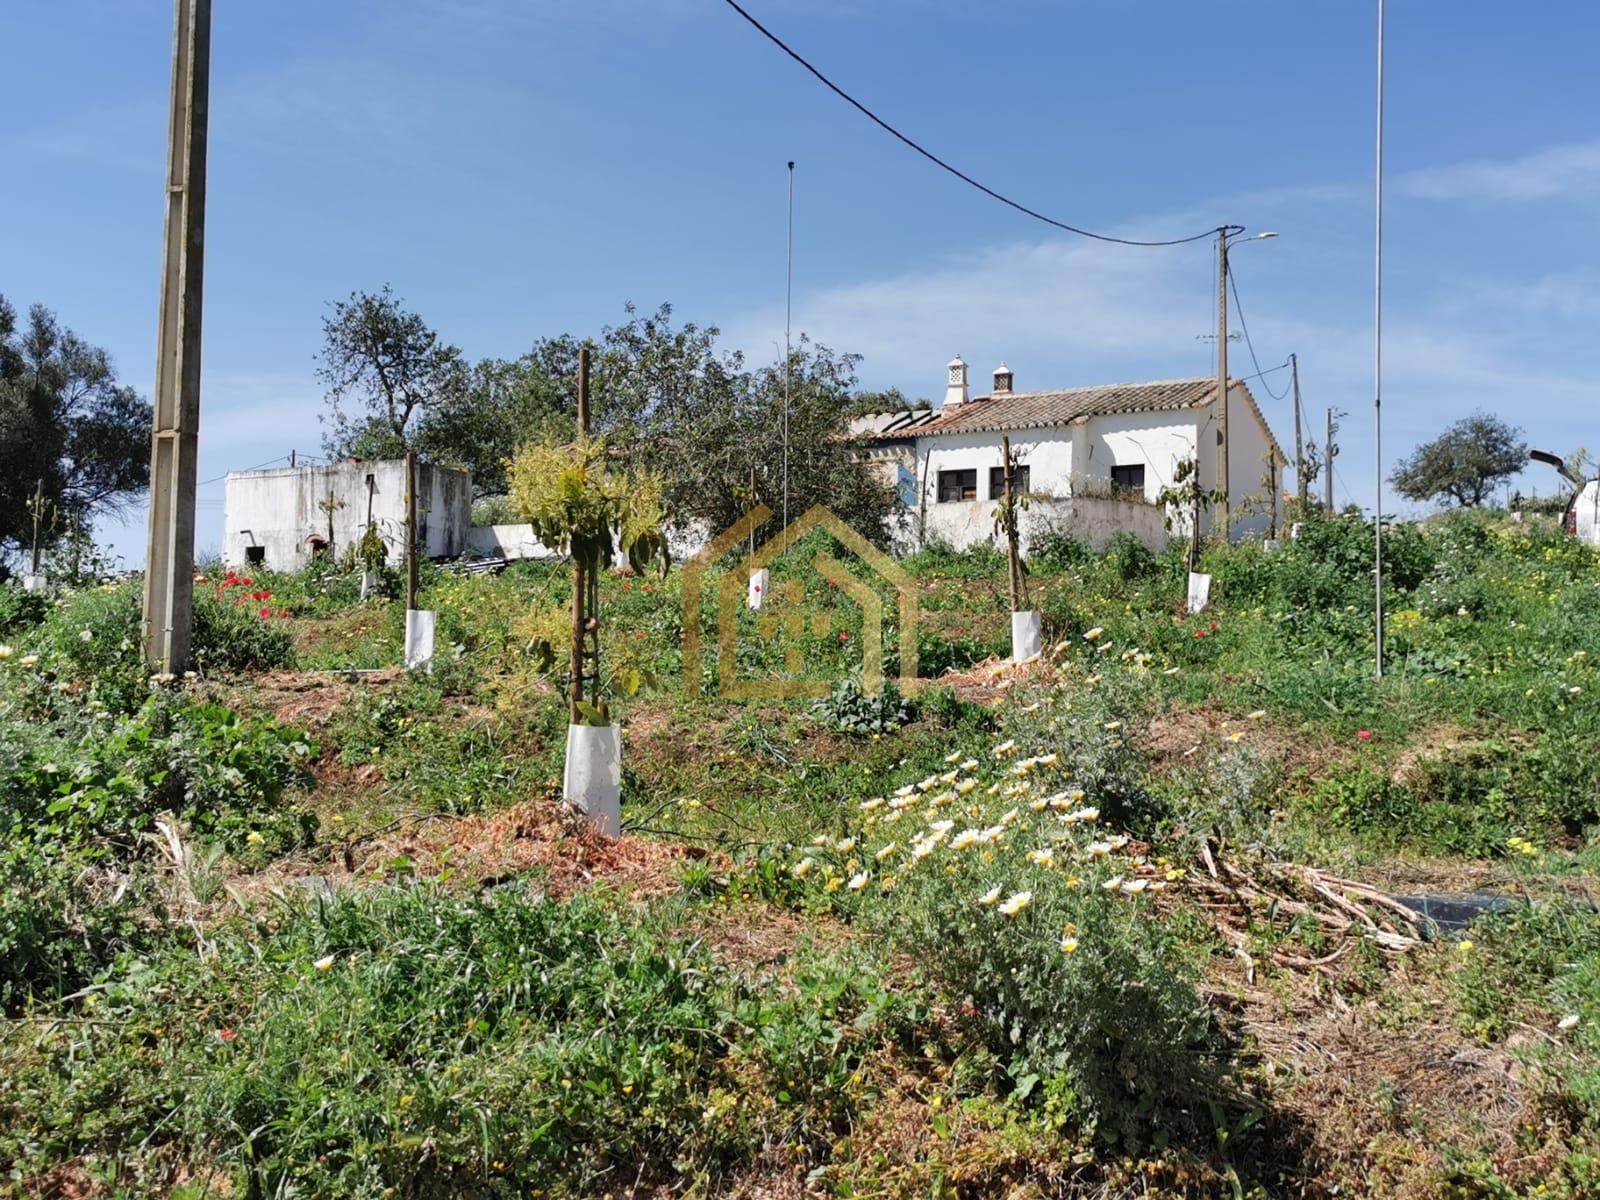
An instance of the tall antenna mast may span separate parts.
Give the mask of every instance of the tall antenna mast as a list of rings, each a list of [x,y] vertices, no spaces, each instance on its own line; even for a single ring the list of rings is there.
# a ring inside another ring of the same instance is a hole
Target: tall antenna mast
[[[1374,396],[1375,464],[1376,506],[1374,516],[1375,548],[1375,677],[1381,679],[1384,672],[1385,635],[1384,631],[1382,533],[1383,464],[1381,430],[1383,191],[1384,73],[1384,0],[1378,0],[1377,63],[1376,85],[1377,89],[1376,169],[1375,173]]]
[[[791,329],[792,307],[792,261],[793,239],[794,161],[788,161],[788,179],[787,233],[786,242],[786,299],[784,355],[784,401],[782,427],[782,522],[785,530],[789,522],[789,441]]]

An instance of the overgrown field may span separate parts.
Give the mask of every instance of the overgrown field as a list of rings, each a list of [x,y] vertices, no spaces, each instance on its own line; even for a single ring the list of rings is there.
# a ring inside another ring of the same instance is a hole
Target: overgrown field
[[[1121,540],[1099,555],[1058,536],[1035,547],[1028,583],[1051,649],[1036,663],[1010,666],[1005,564],[997,554],[924,552],[904,561],[919,596],[919,687],[871,695],[861,686],[864,628],[858,603],[819,572],[849,551],[817,533],[773,567],[774,608],[740,613],[731,646],[717,632],[718,570],[684,609],[684,573],[602,581],[603,676],[625,733],[624,837],[596,840],[558,805],[566,719],[559,681],[570,594],[562,568],[522,564],[494,577],[426,570],[421,605],[439,611],[440,655],[431,676],[398,671],[403,614],[392,595],[359,603],[355,579],[323,570],[255,579],[210,569],[197,585],[196,672],[150,680],[137,661],[138,581],[70,590],[51,602],[0,589],[0,1196],[357,1197],[1589,1197],[1600,1191],[1600,556],[1544,526],[1466,515],[1387,534],[1389,671],[1373,678],[1371,529],[1352,519],[1317,520],[1274,555],[1254,544],[1208,551],[1215,607],[1185,616],[1183,559]],[[725,699],[724,680],[825,680],[819,698]],[[883,673],[893,679],[907,634],[884,584]],[[686,660],[686,610],[701,650]]]

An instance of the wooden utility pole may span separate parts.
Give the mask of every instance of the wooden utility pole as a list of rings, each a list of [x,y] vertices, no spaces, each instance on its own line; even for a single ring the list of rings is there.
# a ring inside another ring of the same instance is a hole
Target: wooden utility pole
[[[162,285],[152,437],[148,547],[143,602],[142,639],[145,664],[158,671],[177,672],[188,666],[193,612],[193,567],[197,474],[197,439],[200,410],[201,334],[206,154],[210,48],[211,0],[176,0]]]
[[[1302,410],[1297,365],[1297,356],[1291,352],[1290,356],[1295,432],[1297,488],[1300,509],[1303,520],[1308,504],[1308,486],[1303,444],[1302,423]]]
[[[569,689],[569,724],[579,724],[579,705],[584,701],[584,639],[588,631],[589,617],[587,606],[589,587],[588,573],[579,555],[573,553],[572,634]],[[587,442],[589,427],[589,399],[590,349],[580,346],[577,400],[577,425],[579,445]]]
[[[406,470],[406,573],[405,596],[406,612],[416,609],[416,597],[418,586],[417,492],[416,451],[408,449],[405,456]]]

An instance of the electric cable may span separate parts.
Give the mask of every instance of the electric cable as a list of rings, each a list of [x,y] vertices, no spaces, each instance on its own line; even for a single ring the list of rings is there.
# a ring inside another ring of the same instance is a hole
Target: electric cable
[[[1236,285],[1235,274],[1230,264],[1227,270],[1228,282],[1248,352],[1257,371],[1255,378],[1260,378],[1265,374],[1260,367],[1249,333]],[[1281,402],[1288,394],[1288,388],[1281,394],[1275,394],[1263,380],[1262,387],[1275,402]],[[1289,365],[1286,360],[1283,366]]]
[[[894,127],[846,92],[760,22],[735,0],[724,1],[746,21],[831,91],[899,141],[940,168],[994,199],[1025,215],[1063,231],[1102,242],[1141,247],[1162,247],[1186,244],[1212,237],[1218,232],[1215,228],[1185,237],[1162,240],[1141,240],[1101,234],[1054,219],[1004,195],[957,168]]]

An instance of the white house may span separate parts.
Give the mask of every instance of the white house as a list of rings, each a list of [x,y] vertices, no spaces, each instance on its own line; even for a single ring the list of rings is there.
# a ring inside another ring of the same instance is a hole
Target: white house
[[[228,473],[225,483],[223,561],[236,568],[259,564],[276,571],[296,571],[330,546],[337,557],[361,540],[370,519],[385,543],[389,563],[404,561],[405,549],[406,467],[404,460],[384,460]],[[419,550],[430,558],[456,557],[467,549],[471,500],[470,475],[466,471],[419,461],[416,466]]]
[[[1202,489],[1218,487],[1219,453],[1217,386],[1211,377],[1030,392],[1014,391],[1012,371],[1002,362],[989,396],[969,397],[967,364],[958,357],[948,364],[947,396],[941,409],[896,415],[872,414],[853,427],[868,456],[893,477],[911,507],[914,545],[938,540],[960,548],[993,538],[993,512],[1004,487],[1002,437],[1007,435],[1021,464],[1014,485],[1032,496],[1024,531],[1063,527],[1091,545],[1100,546],[1119,530],[1130,531],[1154,548],[1188,531],[1188,512],[1167,512],[1156,500],[1164,488],[1174,485],[1179,463],[1197,458]],[[1280,525],[1283,455],[1246,384],[1232,380],[1229,390],[1231,537],[1269,534]],[[1210,530],[1213,512],[1202,515],[1202,532]]]

